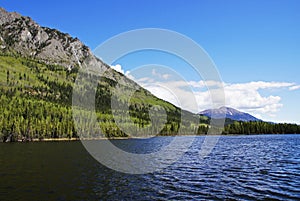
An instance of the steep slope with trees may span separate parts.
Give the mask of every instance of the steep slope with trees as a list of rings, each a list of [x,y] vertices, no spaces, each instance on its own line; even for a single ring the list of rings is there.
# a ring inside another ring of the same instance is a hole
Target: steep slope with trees
[[[141,128],[153,129],[160,135],[176,134],[179,129],[186,134],[196,134],[198,125],[189,121],[182,122],[182,115],[195,122],[199,120],[198,116],[177,107],[152,95],[151,93],[123,75],[113,70],[109,66],[93,56],[90,50],[77,39],[53,29],[41,27],[28,17],[24,17],[16,13],[10,13],[0,8],[0,99],[1,103],[0,110],[0,137],[2,141],[29,140],[33,139],[78,137],[74,124],[72,114],[72,92],[75,80],[82,62],[87,58],[91,58],[93,63],[106,71],[104,76],[96,78],[98,85],[96,92],[95,103],[96,113],[102,132],[108,137],[124,137],[133,135],[123,132],[116,124],[116,119],[122,119],[123,111],[111,111],[111,99],[114,88],[117,83],[129,90],[133,90],[134,94],[127,103],[124,97],[120,96],[117,100],[118,104],[126,104],[130,118],[122,121],[123,127],[130,128],[129,130],[137,130]],[[150,122],[149,110],[155,106],[160,106],[167,114],[167,123],[160,129]],[[88,82],[84,87],[89,90]],[[90,127],[87,121],[85,126]]]

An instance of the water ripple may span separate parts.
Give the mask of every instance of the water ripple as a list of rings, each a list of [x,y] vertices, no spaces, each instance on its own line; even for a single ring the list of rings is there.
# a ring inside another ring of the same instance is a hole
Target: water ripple
[[[195,141],[189,150],[179,161],[165,169],[151,174],[139,175],[129,175],[113,171],[99,164],[85,152],[80,143],[34,143],[10,145],[0,144],[0,174],[1,178],[0,187],[0,200],[299,200],[300,196],[300,135],[255,135],[251,136],[222,136],[211,154],[202,160],[198,157],[199,150],[205,137],[196,137]],[[168,137],[158,137],[148,141],[136,140],[117,140],[112,143],[131,152],[149,153],[169,143],[172,138]],[[180,149],[180,145],[173,150]]]

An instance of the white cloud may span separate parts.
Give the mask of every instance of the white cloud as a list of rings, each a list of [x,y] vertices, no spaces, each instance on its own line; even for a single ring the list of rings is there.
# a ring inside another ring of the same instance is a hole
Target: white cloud
[[[188,82],[189,85],[195,88],[207,88],[205,89],[209,88],[218,87],[223,87],[223,83],[218,81],[212,81],[214,80],[205,81],[201,80],[197,82],[196,81],[192,81]]]
[[[275,95],[263,96],[259,90],[263,89],[265,90],[269,90],[277,88],[285,88],[290,87],[294,85],[293,83],[281,82],[265,82],[260,81],[256,82],[243,83],[235,84],[231,84],[225,83],[224,87],[226,99],[226,105],[248,112],[259,115],[266,114],[270,116],[274,116],[279,110],[283,105],[280,103],[281,97]]]
[[[111,65],[111,69],[112,68],[118,72],[122,73],[123,74],[124,74],[124,70],[123,70],[121,65],[119,64],[115,64],[117,65]]]
[[[226,104],[227,106],[236,108],[245,111],[254,113],[265,114],[272,116],[282,107],[281,101],[281,97],[277,96],[269,95],[271,96],[262,96],[257,89],[249,88],[243,88],[237,89],[236,90],[234,86],[226,86],[225,89]]]
[[[300,85],[296,85],[289,87],[289,90],[292,91],[300,89]]]
[[[126,73],[120,64],[115,64],[117,65],[111,65],[111,68],[115,70],[120,73],[121,73],[130,79],[134,80],[135,79],[130,73],[130,71],[126,71]]]
[[[295,85],[294,83],[282,82],[270,82],[258,81],[256,82],[243,83],[237,84],[227,84],[225,85],[230,85],[236,89],[243,89],[247,88],[255,90],[261,89],[276,88],[290,87]]]
[[[169,79],[171,76],[170,74],[164,73],[165,74],[159,73],[155,70],[157,69],[152,69],[152,74],[154,77],[161,78],[165,80]]]
[[[140,85],[148,90],[153,94],[158,97],[171,103],[179,107],[192,111],[197,111],[197,104],[196,99],[191,89],[187,89],[188,85],[183,82],[176,81],[172,82],[154,82],[153,79],[140,79],[136,81],[140,84]],[[146,82],[141,82],[141,80],[145,81]]]
[[[163,73],[162,78],[166,80],[170,78],[170,74],[164,74]]]
[[[134,75],[133,77],[130,73],[130,71],[126,71],[125,74],[125,76],[132,80],[136,79],[134,77]]]
[[[266,82],[262,81],[243,83],[223,83],[215,81],[198,81],[200,82],[192,81],[186,82],[181,80],[173,81],[162,80],[158,81],[152,78],[143,78],[135,81],[155,95],[160,98],[170,102],[178,106],[193,112],[198,112],[205,109],[212,108],[213,106],[211,94],[216,94],[217,90],[224,88],[226,104],[224,105],[231,107],[253,114],[258,117],[265,116],[274,117],[283,105],[281,102],[281,97],[278,95],[263,95],[262,90],[272,92],[273,89],[292,90],[300,89],[300,85],[296,85],[295,83],[283,82]],[[151,73],[157,75],[156,70]],[[218,99],[219,97],[214,97],[214,99]],[[195,101],[197,105],[195,108]]]

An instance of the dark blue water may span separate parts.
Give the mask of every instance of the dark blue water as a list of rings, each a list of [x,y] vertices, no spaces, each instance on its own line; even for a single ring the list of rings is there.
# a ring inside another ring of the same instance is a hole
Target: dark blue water
[[[200,160],[198,152],[205,137],[197,137],[189,150],[179,161],[165,169],[154,173],[141,175],[132,175],[118,172],[111,170],[100,164],[87,153],[80,142],[55,142],[0,144],[0,200],[300,200],[300,135],[252,135],[250,136],[222,136],[212,152],[207,158]],[[173,137],[159,137],[148,140],[114,140],[114,144],[128,151],[132,150],[145,152],[169,143]]]

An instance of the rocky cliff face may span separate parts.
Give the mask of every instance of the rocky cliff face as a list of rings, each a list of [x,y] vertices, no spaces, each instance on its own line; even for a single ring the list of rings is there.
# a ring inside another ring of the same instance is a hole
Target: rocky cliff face
[[[62,33],[57,30],[44,27],[42,27],[28,17],[24,17],[17,13],[13,12],[11,13],[6,11],[2,8],[0,8],[0,45],[1,51],[13,51],[24,56],[29,56],[48,63],[56,64],[71,68],[78,65],[78,61],[81,62],[87,57],[92,55],[91,50],[76,38],[72,38],[69,34]]]
[[[10,22],[17,18],[20,18],[21,16],[21,15],[15,12],[11,12],[11,13],[6,11],[5,9],[1,8],[0,9],[0,25],[4,24],[8,22]]]
[[[0,52],[16,53],[22,56],[33,58],[48,64],[54,64],[63,66],[69,69],[82,66],[81,64],[85,61],[85,64],[97,67],[100,72],[106,72],[104,76],[119,83],[136,89],[141,87],[134,82],[123,75],[115,71],[92,54],[91,50],[78,39],[70,36],[69,34],[63,33],[55,29],[51,29],[46,27],[42,27],[35,22],[29,17],[25,17],[15,12],[8,12],[4,9],[0,7]]]

